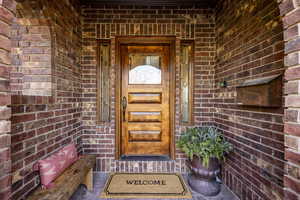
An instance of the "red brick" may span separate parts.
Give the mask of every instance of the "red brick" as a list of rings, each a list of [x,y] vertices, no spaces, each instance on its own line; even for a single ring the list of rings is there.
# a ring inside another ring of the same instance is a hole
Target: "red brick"
[[[10,118],[11,116],[11,108],[5,107],[0,107],[0,120],[6,120]]]
[[[10,91],[10,85],[8,80],[0,80],[0,91],[2,92],[6,92]]]
[[[49,125],[49,126],[38,129],[37,132],[38,135],[41,134],[49,132],[53,130],[54,130],[54,126],[53,125]]]
[[[292,14],[286,15],[283,19],[283,24],[285,28],[289,26],[293,25],[299,22],[300,15],[300,11],[298,8],[296,11],[291,13]]]
[[[298,23],[297,25],[290,27],[285,31],[284,32],[284,39],[285,41],[290,40],[290,39],[295,37],[299,35],[298,28]]]
[[[33,190],[34,187],[35,189],[35,182],[34,180],[30,182],[18,191],[16,193],[12,194],[12,199],[23,199],[26,194]]]
[[[10,35],[10,28],[9,24],[5,23],[1,21],[0,22],[0,34],[5,35],[3,36],[9,37]],[[1,45],[2,47],[2,44]]]
[[[284,193],[284,200],[294,200],[298,198],[297,195],[287,190],[285,190]]]
[[[4,162],[0,163],[0,174],[8,175],[11,171],[11,162],[9,161]]]
[[[295,8],[293,2],[293,0],[287,0],[283,1],[279,6],[280,10],[280,13],[282,16],[293,10]]]
[[[3,64],[10,65],[11,63],[11,58],[9,52],[0,48],[0,65],[1,63]]]
[[[22,97],[19,95],[12,95],[11,98],[12,103],[11,101],[12,106],[13,105],[20,104],[22,103],[22,99],[21,101]]]
[[[11,160],[10,159],[10,155],[11,157],[10,150],[9,148],[5,149],[2,149],[0,152],[0,161],[2,162]]]
[[[285,112],[285,121],[288,122],[298,122],[299,118],[299,112],[298,110],[294,110],[286,109]]]
[[[9,79],[9,75],[10,73],[8,67],[2,66],[0,66],[0,77],[7,79]]]
[[[8,37],[0,35],[0,44],[2,49],[9,51],[11,50],[11,41]]]
[[[13,144],[15,144],[19,142],[23,142],[21,141],[26,140],[32,138],[36,136],[36,130],[33,130],[19,134],[15,135],[13,135],[11,139]]]
[[[299,51],[300,49],[300,38],[298,37],[295,39],[291,40],[287,42],[286,41],[285,48],[285,53],[291,53],[289,52]]]
[[[300,184],[299,180],[295,180],[290,178],[286,176],[285,175],[284,180],[285,186],[291,189],[295,192],[299,194],[300,192]]]
[[[11,200],[10,196],[11,194],[11,193],[10,189],[6,189],[8,190],[0,191],[0,199],[3,200]]]
[[[54,116],[54,113],[52,112],[45,112],[41,113],[38,113],[37,117],[38,119],[49,118]]]
[[[13,20],[14,18],[14,17],[13,13],[8,10],[4,7],[0,6],[0,21],[3,21],[10,24]]]
[[[7,94],[8,95],[2,94],[0,94],[0,106],[10,105],[11,103],[11,96]]]
[[[293,151],[286,150],[285,153],[285,159],[292,162],[296,164],[299,164],[300,162],[300,154],[299,152],[295,153],[297,152],[291,152]]]
[[[300,136],[300,124],[292,123],[294,124],[290,123],[285,123],[284,130],[284,132],[289,134],[292,135],[296,136]]]
[[[28,28],[29,32],[29,33],[38,34],[46,34],[50,35],[50,30],[48,26],[32,26]]]
[[[3,134],[9,133],[11,130],[11,122],[10,121],[0,120],[0,135]]]
[[[12,121],[13,123],[17,123],[31,121],[36,119],[35,114],[23,114],[25,115],[20,115],[14,116],[12,117]]]
[[[287,80],[291,80],[300,79],[300,67],[295,67],[291,68],[288,68],[285,72],[285,79]]]
[[[6,8],[12,11],[13,12],[15,12],[17,2],[13,0],[2,0],[2,5]]]
[[[295,81],[291,82],[287,82],[285,85],[285,94],[299,94],[300,92],[300,90],[299,81]]]
[[[6,189],[10,187],[11,183],[11,177],[9,174],[8,176],[0,177],[0,186],[1,190],[0,191],[6,188]]]
[[[285,106],[288,107],[300,107],[300,96],[287,96],[285,100]]]
[[[33,47],[29,47],[27,48],[23,48],[23,53],[26,54],[41,54],[45,53],[43,48]]]

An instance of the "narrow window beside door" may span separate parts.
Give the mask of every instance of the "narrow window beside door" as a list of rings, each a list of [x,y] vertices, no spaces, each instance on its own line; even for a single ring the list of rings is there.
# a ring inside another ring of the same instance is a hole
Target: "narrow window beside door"
[[[97,121],[100,123],[105,122],[109,122],[110,118],[110,41],[100,41],[98,42],[97,53],[98,58],[97,61]]]
[[[193,54],[194,48],[193,41],[182,41],[181,46],[181,54],[180,77],[180,81],[181,85],[180,88],[181,114],[181,123],[190,125],[193,121],[193,58],[194,52]]]

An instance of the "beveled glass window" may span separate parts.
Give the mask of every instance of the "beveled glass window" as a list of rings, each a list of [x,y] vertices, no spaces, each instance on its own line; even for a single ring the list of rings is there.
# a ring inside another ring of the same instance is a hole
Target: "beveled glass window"
[[[161,84],[161,69],[160,56],[152,55],[133,54],[129,56],[130,71],[129,72],[129,84]]]
[[[98,55],[97,64],[97,121],[100,122],[109,122],[110,118],[110,41],[100,41],[98,42],[98,46],[97,57]]]
[[[193,53],[194,49],[193,48],[193,42],[191,41],[184,41],[181,43],[180,70],[180,91],[181,113],[181,122],[185,124],[191,124],[193,121]]]

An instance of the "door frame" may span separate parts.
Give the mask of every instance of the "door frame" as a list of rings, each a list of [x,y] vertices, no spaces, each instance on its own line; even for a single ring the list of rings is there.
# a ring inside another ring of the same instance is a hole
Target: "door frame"
[[[121,149],[122,145],[121,143],[122,139],[121,128],[121,119],[120,121],[121,114],[121,88],[122,90],[121,83],[122,85],[121,79],[122,75],[121,62],[121,57],[120,46],[125,44],[126,45],[135,45],[133,44],[141,45],[143,44],[148,45],[157,45],[161,44],[168,45],[170,49],[169,69],[170,75],[170,92],[169,90],[170,105],[170,158],[175,160],[175,109],[176,93],[175,95],[176,89],[176,58],[175,54],[176,50],[176,37],[170,36],[161,37],[151,36],[121,36],[116,38],[116,67],[115,65],[116,74],[115,85],[116,83],[115,100],[115,116],[116,116],[115,120],[116,124],[115,151],[115,155],[116,159],[120,159],[121,155]]]

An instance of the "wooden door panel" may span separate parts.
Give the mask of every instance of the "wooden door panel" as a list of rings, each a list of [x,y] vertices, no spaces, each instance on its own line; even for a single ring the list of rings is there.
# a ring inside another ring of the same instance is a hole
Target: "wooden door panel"
[[[148,123],[150,122],[144,123],[140,123],[140,122],[138,123],[130,122],[128,127],[128,131],[135,130],[161,130],[162,128],[162,127],[161,123]]]
[[[129,131],[130,138],[129,136],[129,138],[130,142],[134,142],[141,141],[145,142],[146,141],[161,141],[161,131],[156,130],[156,131],[147,130],[145,131]]]
[[[122,102],[126,105],[122,109],[122,113],[123,113],[121,121],[122,133],[122,155],[170,155],[170,123],[169,90],[169,46],[133,46],[127,45],[122,47],[121,46],[122,74],[122,96],[119,98],[126,99]]]
[[[161,112],[149,112],[143,111],[145,112],[129,112],[128,119],[129,122],[161,122],[162,119]]]
[[[163,105],[159,104],[128,104],[127,112],[136,112],[134,111],[141,112],[145,111],[148,112],[158,112],[164,109]]]
[[[145,88],[145,85],[131,85],[131,86],[127,88],[128,93],[158,93],[162,94],[163,90],[163,88],[157,86],[157,85],[155,86],[151,85],[147,85]]]
[[[169,149],[160,147],[162,146],[160,142],[155,142],[149,141],[151,142],[130,142],[130,145],[128,145],[126,153],[126,155],[168,155],[169,153]]]
[[[129,93],[128,98],[128,103],[161,103],[161,99],[162,97],[161,93]]]

